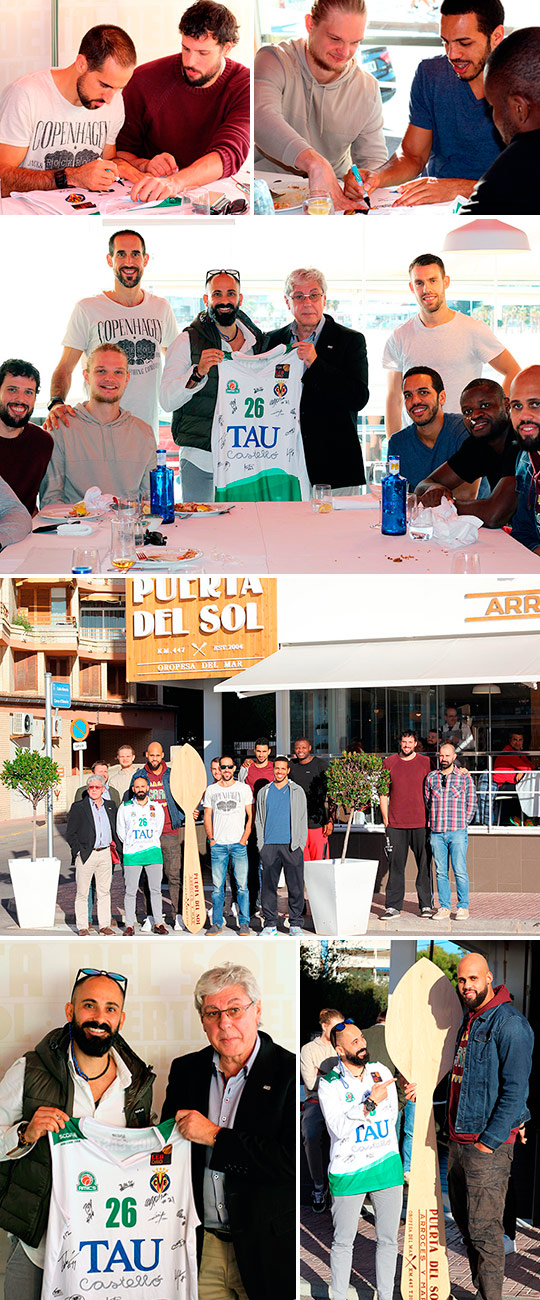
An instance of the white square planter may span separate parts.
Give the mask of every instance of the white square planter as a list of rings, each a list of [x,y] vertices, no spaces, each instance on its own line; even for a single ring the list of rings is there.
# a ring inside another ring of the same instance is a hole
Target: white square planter
[[[38,929],[53,928],[55,923],[55,912],[61,863],[59,858],[39,858],[33,861],[28,858],[10,859],[8,863],[14,891],[19,927],[26,929]]]
[[[378,861],[348,858],[342,863],[340,859],[304,862],[305,885],[316,933],[326,935],[359,935],[367,932],[373,894],[378,868]]]

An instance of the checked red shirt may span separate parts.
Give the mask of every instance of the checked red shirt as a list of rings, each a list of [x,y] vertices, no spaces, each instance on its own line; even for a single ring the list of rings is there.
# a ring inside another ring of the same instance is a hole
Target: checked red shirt
[[[443,780],[444,774],[439,770],[432,771],[426,776],[425,794],[428,811],[428,819],[430,828],[434,833],[464,830],[472,820],[476,809],[476,794],[473,781],[467,769],[455,767],[452,773]]]

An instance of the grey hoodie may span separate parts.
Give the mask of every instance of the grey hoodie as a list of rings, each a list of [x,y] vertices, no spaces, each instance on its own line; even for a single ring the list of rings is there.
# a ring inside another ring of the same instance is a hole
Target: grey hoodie
[[[317,82],[307,63],[304,39],[262,46],[256,55],[254,84],[256,165],[263,170],[269,161],[281,169],[294,170],[297,155],[307,147],[313,148],[330,162],[338,178],[342,179],[352,162],[363,168],[375,169],[382,165],[388,157],[383,132],[383,113],[381,95],[377,81],[353,60],[336,80],[324,85]]]
[[[75,417],[71,417],[68,427],[61,426],[54,434],[54,448],[41,491],[41,508],[59,502],[72,504],[81,500],[88,488],[96,485],[105,493],[110,493],[118,497],[135,497],[145,482],[150,469],[156,466],[156,443],[151,427],[128,411],[121,410],[117,419],[109,423],[102,423],[92,416],[85,404],[77,404]]]

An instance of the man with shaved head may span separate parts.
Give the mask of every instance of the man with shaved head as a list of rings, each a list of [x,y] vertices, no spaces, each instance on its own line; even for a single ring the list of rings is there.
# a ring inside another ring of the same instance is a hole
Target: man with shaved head
[[[510,417],[520,452],[516,466],[516,486],[518,501],[512,531],[517,540],[534,552],[540,555],[540,365],[533,365],[520,372],[513,381],[510,392]]]
[[[484,76],[485,96],[493,111],[493,123],[502,137],[507,147],[493,162],[476,186],[467,205],[462,211],[468,214],[485,213],[538,213],[540,206],[540,184],[538,168],[538,156],[540,145],[540,26],[516,29],[492,52],[487,62]]]
[[[397,1241],[402,1201],[403,1171],[396,1135],[398,1105],[395,1081],[389,1069],[379,1062],[370,1062],[365,1037],[352,1020],[335,1023],[330,1032],[330,1042],[338,1057],[338,1066],[319,1080],[319,1101],[331,1139],[329,1182],[332,1200],[333,1238],[330,1256],[333,1300],[346,1300],[351,1272],[353,1250],[360,1213],[368,1192],[374,1209],[377,1242],[376,1249],[376,1281],[378,1300],[392,1300],[398,1248]]]
[[[101,1123],[119,1128],[141,1128],[150,1125],[153,1075],[151,1069],[136,1055],[120,1035],[125,1019],[124,1005],[127,986],[127,976],[86,967],[78,970],[71,995],[65,1007],[66,1024],[45,1034],[33,1052],[29,1051],[9,1068],[0,1085],[0,1226],[15,1236],[5,1273],[5,1300],[39,1300],[45,1259],[45,1240],[51,1192],[51,1162],[48,1134],[63,1130],[68,1119],[94,1115]]]
[[[493,986],[493,976],[484,957],[474,951],[461,959],[457,971],[458,991],[465,1013],[457,1038],[449,1089],[448,1126],[450,1141],[448,1167],[448,1187],[452,1213],[466,1246],[474,1285],[481,1300],[501,1300],[504,1274],[504,1236],[502,1219],[517,1130],[531,1117],[527,1107],[528,1085],[532,1062],[533,1032],[525,1018],[514,1006],[505,985]]]
[[[510,521],[515,509],[515,466],[519,449],[509,419],[507,398],[501,385],[490,378],[477,378],[467,384],[461,393],[460,404],[464,424],[469,436],[445,463],[439,465],[430,476],[417,485],[416,491],[425,507],[438,505],[444,496],[452,497],[459,514],[471,514],[483,519],[487,527],[500,527]],[[480,479],[487,479],[491,491],[490,495],[478,500],[473,485]],[[462,489],[463,484],[471,484],[469,496]],[[459,488],[459,499],[455,498]]]

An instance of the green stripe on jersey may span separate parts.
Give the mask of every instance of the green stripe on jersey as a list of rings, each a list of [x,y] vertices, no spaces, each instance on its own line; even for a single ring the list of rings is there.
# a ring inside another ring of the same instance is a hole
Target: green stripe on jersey
[[[333,1196],[350,1196],[402,1185],[404,1180],[402,1162],[398,1153],[392,1153],[364,1168],[360,1169],[351,1174],[332,1174],[330,1171],[328,1176],[330,1189]]]
[[[52,1132],[52,1138],[53,1144],[59,1144],[81,1140],[85,1140],[77,1119],[71,1118],[65,1125],[63,1129],[56,1132]]]
[[[163,1122],[156,1126],[167,1144],[170,1138],[175,1125],[175,1119],[173,1116],[172,1118]]]
[[[141,850],[124,852],[123,861],[124,866],[139,865],[146,865],[163,864],[162,850],[159,844]]]
[[[258,501],[301,500],[301,493],[299,481],[296,475],[290,475],[278,468],[263,471],[248,478],[229,483],[226,487],[215,487],[215,502],[228,501]]]

